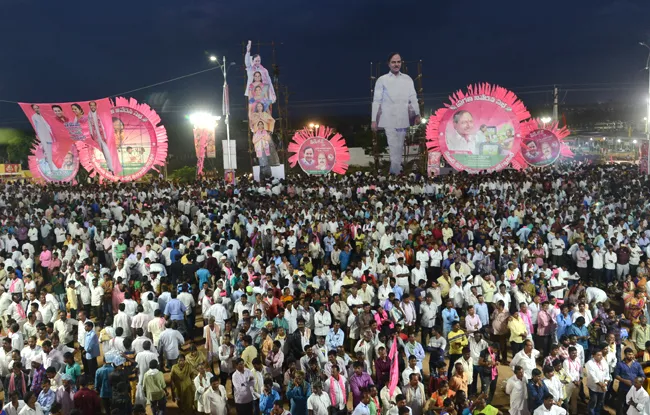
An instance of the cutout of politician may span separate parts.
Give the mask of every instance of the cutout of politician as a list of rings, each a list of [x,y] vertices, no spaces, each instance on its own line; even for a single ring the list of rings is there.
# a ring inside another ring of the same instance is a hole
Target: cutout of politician
[[[402,169],[403,149],[406,133],[414,114],[414,125],[420,124],[420,116],[417,95],[412,78],[405,74],[401,73],[402,59],[400,53],[392,53],[388,59],[389,72],[376,80],[372,106],[371,125],[372,130],[384,129],[387,137],[391,165],[390,174],[399,174]]]

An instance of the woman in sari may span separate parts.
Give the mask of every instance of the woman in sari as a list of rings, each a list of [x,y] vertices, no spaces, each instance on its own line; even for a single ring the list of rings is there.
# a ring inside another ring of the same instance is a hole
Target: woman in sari
[[[181,413],[192,414],[196,410],[195,399],[195,388],[193,380],[196,375],[196,373],[190,364],[187,363],[185,356],[181,354],[178,359],[178,363],[173,366],[171,372],[171,381],[172,399],[176,402]]]
[[[206,357],[203,353],[198,351],[196,345],[192,344],[189,352],[186,356],[186,360],[187,364],[191,367],[194,372],[198,372],[201,365],[205,365],[207,361]]]
[[[628,296],[625,302],[625,315],[627,319],[631,321],[633,325],[638,323],[641,315],[643,315],[645,308],[645,300],[644,293],[639,290],[635,291],[633,296]]]
[[[645,264],[644,262],[640,262],[640,263],[637,269],[637,278],[636,285],[638,289],[643,291],[646,290],[646,286],[648,274],[648,269]]]

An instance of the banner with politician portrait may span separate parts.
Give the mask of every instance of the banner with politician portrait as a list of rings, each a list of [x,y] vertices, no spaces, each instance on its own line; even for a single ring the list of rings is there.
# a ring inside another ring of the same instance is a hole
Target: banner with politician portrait
[[[97,100],[62,103],[19,103],[21,108],[30,121],[36,133],[43,159],[48,164],[49,170],[53,172],[60,168],[70,153],[71,147],[78,143],[83,143],[104,152],[109,159],[117,160],[115,146],[111,117],[111,101],[107,98]],[[119,171],[120,167],[116,165],[111,168]]]
[[[431,150],[440,152],[450,165],[457,170],[475,173],[486,171],[497,171],[505,168],[519,151],[521,140],[520,122],[527,119],[530,115],[521,101],[511,92],[501,87],[487,84],[468,86],[467,92],[458,91],[451,97],[451,103],[440,109],[431,118],[427,127],[427,147]]]
[[[348,148],[343,137],[339,133],[335,133],[333,129],[325,126],[319,126],[317,129],[305,128],[296,132],[291,141],[288,147],[288,151],[293,154],[289,159],[291,167],[295,167],[297,163],[304,172],[310,175],[323,175],[332,172],[340,174],[344,174],[348,167],[350,156]]]
[[[167,156],[167,135],[164,127],[160,124],[160,118],[157,113],[146,104],[139,103],[134,99],[129,99],[118,97],[110,110],[111,118],[110,129],[113,133],[114,139],[114,147],[105,151],[100,147],[88,145],[86,141],[78,143],[80,161],[86,170],[90,171],[91,177],[98,173],[102,178],[112,181],[131,181],[140,179],[151,169],[164,164]]]
[[[70,182],[74,180],[79,170],[79,156],[78,151],[75,145],[70,146],[69,150],[65,155],[62,163],[57,167],[47,155],[41,143],[38,138],[32,148],[32,152],[28,159],[29,170],[34,178],[43,180],[49,182]]]
[[[565,127],[560,128],[557,122],[545,122],[540,119],[531,119],[521,124],[522,130],[522,144],[520,148],[520,153],[515,156],[512,161],[512,166],[516,169],[522,169],[528,166],[535,167],[544,167],[549,166],[556,162],[560,157],[570,158],[574,156],[572,151],[563,140],[570,135],[570,131]]]

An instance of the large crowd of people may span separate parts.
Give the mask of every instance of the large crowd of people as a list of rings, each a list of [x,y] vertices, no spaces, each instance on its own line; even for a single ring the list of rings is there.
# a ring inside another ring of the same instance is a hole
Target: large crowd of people
[[[415,174],[385,177],[362,173],[336,177],[295,177],[258,184],[241,178],[235,187],[207,179],[186,185],[161,180],[146,184],[49,185],[9,182],[0,186],[0,319],[4,336],[0,350],[0,385],[4,391],[3,408],[7,415],[143,414],[149,405],[153,414],[164,414],[172,400],[183,413],[258,415],[450,415],[602,414],[605,406],[619,415],[650,415],[650,328],[646,303],[650,265],[649,183],[636,166],[569,163],[546,169],[426,178]],[[509,396],[497,405],[495,393]]]

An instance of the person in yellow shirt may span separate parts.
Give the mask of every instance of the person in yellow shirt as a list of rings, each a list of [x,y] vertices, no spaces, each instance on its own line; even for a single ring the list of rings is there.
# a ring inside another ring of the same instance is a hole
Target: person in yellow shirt
[[[518,311],[515,311],[512,316],[508,318],[508,328],[510,331],[510,339],[512,354],[513,356],[523,349],[523,345],[528,335],[528,333],[525,324],[519,315]]]
[[[76,290],[75,285],[75,281],[69,281],[66,289],[66,293],[67,301],[66,306],[69,312],[76,311],[78,308],[78,299]]]
[[[452,324],[452,330],[447,334],[448,339],[449,349],[449,362],[455,362],[462,357],[462,351],[464,347],[468,345],[468,338],[465,332],[461,330],[459,321],[454,321]],[[448,370],[448,379],[451,379],[451,374],[453,370],[453,363],[450,363]]]
[[[244,360],[245,367],[251,370],[254,368],[253,364],[253,360],[258,357],[258,353],[256,348],[252,344],[252,340],[251,336],[245,335],[242,340],[244,345],[244,349],[240,357]]]
[[[442,298],[447,297],[452,284],[451,278],[449,275],[449,271],[445,269],[445,270],[442,271],[442,275],[437,279],[437,281],[440,287],[441,296]]]

